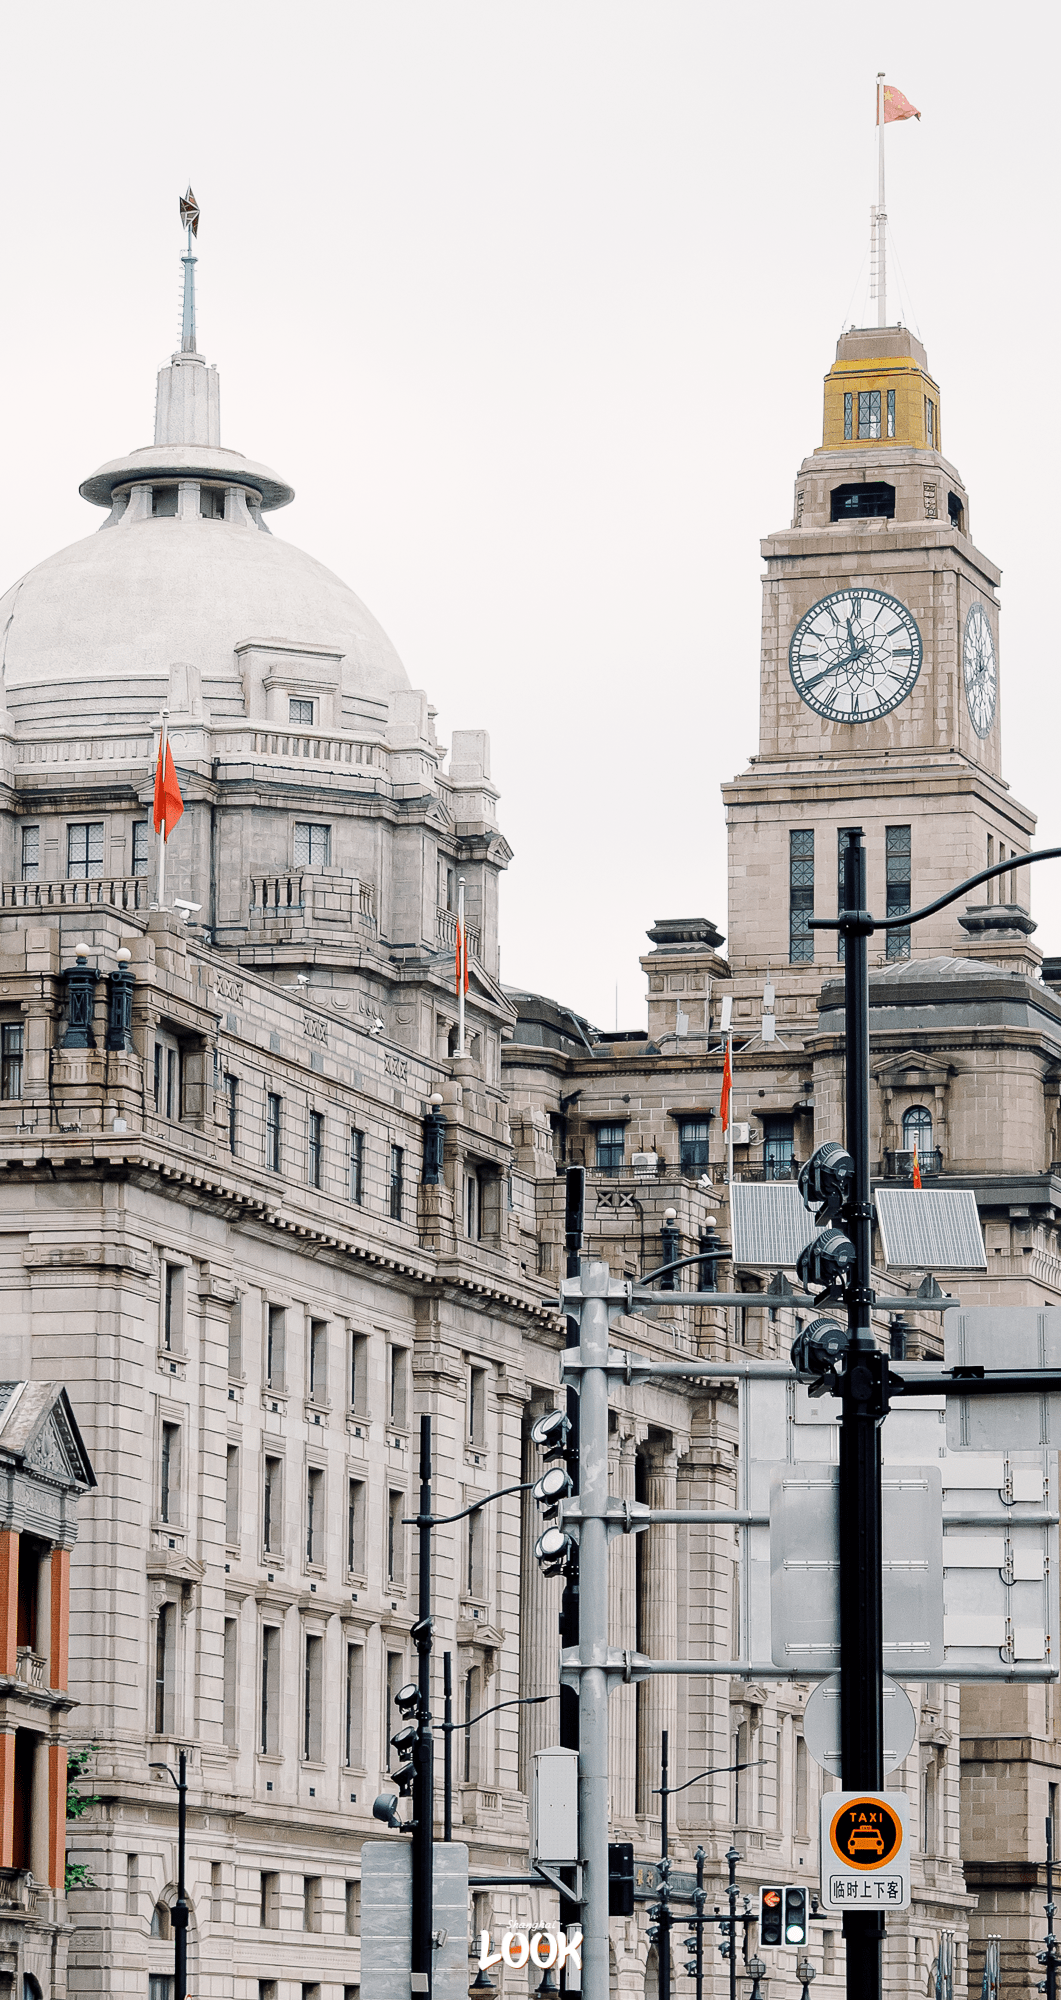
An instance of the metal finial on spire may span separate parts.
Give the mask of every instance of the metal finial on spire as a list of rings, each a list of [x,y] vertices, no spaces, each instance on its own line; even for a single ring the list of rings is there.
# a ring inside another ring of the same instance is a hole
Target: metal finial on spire
[[[182,259],[184,267],[184,283],[181,348],[182,353],[196,353],[194,269],[197,260],[192,252],[192,238],[197,236],[200,211],[189,182],[186,195],[180,198],[180,215],[182,226],[187,227],[187,250]]]

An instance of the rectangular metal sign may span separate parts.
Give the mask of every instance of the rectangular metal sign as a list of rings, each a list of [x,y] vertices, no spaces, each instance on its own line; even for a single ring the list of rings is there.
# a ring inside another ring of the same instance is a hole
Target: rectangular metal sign
[[[821,1904],[828,1911],[908,1908],[910,1903],[910,1871],[908,1826],[909,1802],[904,1792],[828,1791],[821,1800]]]
[[[392,1840],[366,1840],[361,1847],[361,1990],[373,2000],[411,2000],[412,1906],[412,1862],[409,1838],[395,1835]],[[468,1849],[466,1844],[436,1842],[434,1852],[433,1916],[436,1934],[447,1933],[445,1944],[435,1948],[432,1967],[432,2000],[468,2000]]]
[[[776,1467],[770,1495],[771,1640],[774,1665],[818,1673],[834,1672],[839,1665],[839,1467],[805,1464]],[[942,1668],[944,1652],[942,1490],[939,1466],[886,1466],[882,1478],[884,1667],[891,1674],[928,1673]]]
[[[1057,1308],[1001,1307],[964,1309],[944,1316],[945,1363],[948,1368],[980,1366],[988,1370],[1061,1369],[1061,1312]],[[947,1400],[947,1443],[950,1450],[1005,1451],[1038,1450],[1043,1446],[1061,1450],[1061,1395],[1033,1392],[1028,1394],[949,1396]]]

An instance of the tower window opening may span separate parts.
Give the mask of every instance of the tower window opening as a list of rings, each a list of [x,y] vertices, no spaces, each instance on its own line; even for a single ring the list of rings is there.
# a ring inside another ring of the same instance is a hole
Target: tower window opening
[[[147,876],[149,868],[149,843],[148,820],[134,821],[132,831],[132,871],[135,876]]]
[[[849,392],[844,394],[844,440],[851,440],[853,436],[853,394]]]
[[[924,1161],[933,1146],[933,1128],[931,1112],[925,1105],[915,1105],[904,1112],[902,1122],[903,1148],[910,1152],[916,1147],[920,1160]]]
[[[881,435],[881,392],[876,390],[858,392],[858,435],[860,439],[879,439]]]
[[[104,822],[68,823],[67,834],[68,857],[67,862],[68,879],[85,879],[101,877],[103,873],[103,846]]]
[[[205,487],[200,487],[200,514],[202,518],[212,520],[223,520],[225,516],[225,495],[223,490]]]
[[[894,439],[896,434],[896,391],[890,388],[887,392],[887,435],[889,439]]]
[[[934,448],[937,441],[937,430],[935,406],[931,398],[925,396],[925,427],[927,443],[930,448]]]
[[[294,829],[294,866],[329,866],[331,862],[331,824],[296,822]]]
[[[906,913],[910,908],[911,886],[911,826],[886,827],[886,915],[890,917]],[[911,948],[909,927],[892,929],[887,932],[886,956],[890,961],[910,958]]]
[[[40,850],[40,825],[23,826],[22,832],[21,847],[22,856],[21,875],[23,881],[37,881],[39,874]]]
[[[950,492],[948,496],[948,513],[951,524],[960,532],[964,533],[964,508],[962,502],[957,494]]]
[[[289,721],[300,726],[312,727],[314,719],[314,703],[312,699],[289,697]]]
[[[854,518],[895,517],[895,487],[887,482],[867,482],[858,484],[848,483],[833,488],[831,495],[831,521],[836,522]]]
[[[152,488],[152,516],[156,518],[176,518],[178,510],[178,490],[176,486]]]
[[[771,1115],[764,1117],[764,1149],[763,1156],[764,1180],[786,1180],[792,1178],[795,1157],[794,1138],[794,1118],[790,1115]]]
[[[814,938],[808,923],[814,908],[814,830],[792,829],[790,833],[790,924],[789,963],[808,963],[814,960]]]

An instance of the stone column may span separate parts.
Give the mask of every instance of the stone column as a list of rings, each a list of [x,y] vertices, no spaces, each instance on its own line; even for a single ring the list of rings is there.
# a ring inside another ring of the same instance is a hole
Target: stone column
[[[11,1868],[13,1864],[15,1759],[15,1731],[11,1730],[0,1731],[0,1868]]]
[[[677,1650],[677,1538],[675,1526],[654,1526],[645,1531],[646,1548],[642,1557],[641,1649],[654,1659],[675,1658]],[[673,1676],[655,1676],[641,1683],[638,1773],[638,1809],[644,1815],[659,1817],[660,1803],[658,1796],[662,1730],[668,1730],[672,1752],[677,1748],[678,1687]],[[673,1509],[676,1505],[676,1454],[669,1443],[649,1443],[645,1449],[645,1500],[650,1508]]]
[[[3,1529],[0,1533],[0,1673],[13,1677],[17,1669],[17,1611],[18,1597],[19,1533]]]
[[[67,1751],[65,1745],[52,1742],[47,1747],[48,1794],[47,1835],[47,1878],[52,1888],[62,1895],[65,1881],[66,1799],[67,1785]]]
[[[48,1882],[50,1873],[49,1808],[49,1743],[45,1737],[38,1737],[34,1744],[32,1790],[29,1819],[29,1863],[34,1878],[41,1884]]]
[[[637,1687],[619,1686],[610,1696],[610,1736],[609,1753],[613,1823],[635,1832],[636,1798]],[[633,1647],[636,1639],[636,1599],[637,1535],[616,1536],[610,1550],[610,1587],[609,1645],[620,1649]],[[636,1436],[631,1422],[621,1415],[609,1443],[609,1490],[616,1498],[634,1500],[636,1483]]]

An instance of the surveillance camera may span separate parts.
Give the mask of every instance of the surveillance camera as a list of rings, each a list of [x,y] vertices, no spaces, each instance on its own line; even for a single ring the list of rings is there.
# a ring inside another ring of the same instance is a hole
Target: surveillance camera
[[[385,1025],[382,1017],[377,1015],[374,1018],[369,1032],[374,1035],[380,1034],[383,1030]]]
[[[184,910],[191,913],[200,911],[202,907],[201,903],[189,901],[185,899],[173,897],[174,907]]]
[[[300,987],[306,987],[309,983],[308,976],[301,974],[296,974],[296,984]]]

